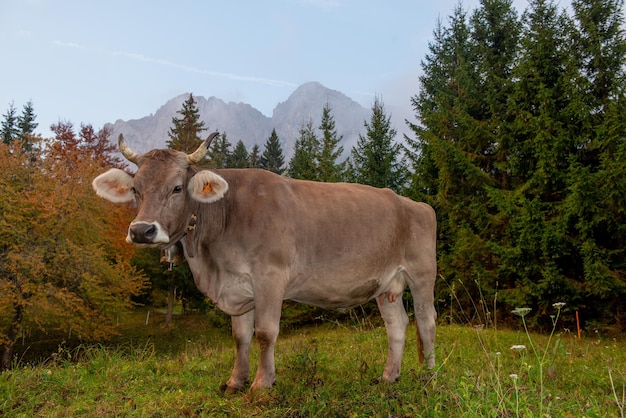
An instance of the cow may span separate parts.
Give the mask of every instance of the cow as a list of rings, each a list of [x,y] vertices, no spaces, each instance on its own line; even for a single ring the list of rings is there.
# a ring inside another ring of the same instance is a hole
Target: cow
[[[408,287],[413,297],[420,365],[426,360],[430,369],[434,368],[435,321],[434,290],[436,275],[436,219],[434,210],[428,205],[399,196],[390,190],[350,183],[325,183],[292,179],[259,169],[200,169],[195,166],[205,159],[209,145],[217,133],[213,133],[191,154],[169,149],[155,149],[142,154],[135,153],[120,134],[117,141],[122,155],[138,167],[134,174],[114,168],[96,177],[92,184],[97,194],[113,202],[136,202],[137,214],[127,230],[126,242],[140,246],[166,249],[181,243],[197,288],[232,319],[232,335],[237,349],[234,367],[225,387],[230,393],[245,390],[249,377],[249,349],[254,334],[260,348],[260,360],[250,390],[255,391],[272,387],[275,382],[274,348],[278,335],[283,300],[290,300],[325,308],[350,308],[375,299],[385,325],[388,339],[388,354],[381,381],[395,382],[400,376],[401,362],[409,320],[402,301],[402,293]]]

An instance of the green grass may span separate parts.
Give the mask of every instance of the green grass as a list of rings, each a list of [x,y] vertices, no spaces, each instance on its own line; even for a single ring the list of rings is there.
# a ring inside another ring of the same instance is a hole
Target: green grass
[[[438,327],[436,380],[418,366],[414,327],[409,327],[401,380],[396,384],[376,383],[383,369],[387,348],[384,328],[364,322],[328,323],[283,331],[276,348],[277,383],[274,388],[263,394],[222,395],[220,387],[228,378],[234,359],[234,348],[228,327],[216,328],[208,315],[177,316],[173,324],[166,327],[160,326],[161,317],[145,326],[145,312],[138,312],[124,327],[122,336],[107,345],[82,345],[71,349],[61,347],[44,363],[17,367],[0,375],[0,416],[124,416],[150,417],[241,416],[276,417],[303,416],[388,417],[565,416],[610,417],[623,416],[626,375],[626,344],[619,340],[587,337],[580,340],[568,333],[554,336],[527,334],[520,324],[520,331],[480,329],[464,326],[444,325]],[[255,344],[251,354],[252,368],[256,369],[258,350]],[[511,350],[513,345],[525,345],[527,349]],[[529,337],[538,354],[531,349]]]

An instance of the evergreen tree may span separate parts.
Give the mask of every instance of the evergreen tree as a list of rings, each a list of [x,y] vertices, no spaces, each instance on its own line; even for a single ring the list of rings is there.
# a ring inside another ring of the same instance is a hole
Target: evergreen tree
[[[624,35],[623,2],[619,0],[573,0],[576,29],[572,50],[577,58],[580,74],[578,85],[581,86],[577,105],[569,114],[586,116],[581,121],[579,116],[576,124],[578,139],[575,144],[576,157],[565,177],[568,192],[562,215],[565,235],[576,270],[572,276],[578,292],[587,295],[576,308],[583,309],[593,315],[611,317],[615,323],[623,325],[625,320],[626,268],[625,246],[626,240],[626,217],[623,209],[626,205],[625,184],[626,163],[625,144],[626,133],[624,108],[625,102],[625,83],[626,42]]]
[[[315,134],[312,120],[310,120],[300,128],[300,136],[296,141],[294,148],[294,154],[289,162],[288,173],[289,177],[296,179],[317,180],[319,175],[318,160],[320,153],[320,142]]]
[[[318,180],[324,182],[338,182],[344,180],[346,172],[346,162],[337,163],[343,152],[343,146],[338,145],[343,137],[338,136],[335,126],[335,122],[331,112],[330,104],[327,103],[323,108],[322,117],[319,127],[322,133],[320,152],[318,159],[318,167],[319,171]]]
[[[172,122],[173,126],[169,129],[168,134],[170,140],[166,142],[168,147],[179,151],[189,153],[194,152],[203,141],[199,134],[208,128],[204,128],[204,122],[200,120],[200,115],[193,95],[190,93],[188,98],[183,104],[183,108],[176,113],[182,116],[172,118]]]
[[[226,168],[230,167],[231,150],[232,144],[228,140],[226,132],[224,132],[218,136],[214,139],[212,144],[208,153],[209,158],[208,168]]]
[[[200,114],[195,99],[190,92],[189,96],[183,103],[182,109],[176,112],[181,116],[172,118],[172,126],[168,132],[169,139],[166,144],[169,148],[188,153],[194,152],[199,147],[203,140],[200,135],[202,131],[205,131],[204,122],[200,120]],[[168,279],[166,280],[160,280],[162,275],[158,275],[150,276],[153,282],[153,286],[161,284],[168,293],[168,298],[166,318],[166,323],[172,322],[173,314],[173,308],[176,289],[185,287],[191,275],[188,264],[185,263],[163,275]],[[208,168],[213,162],[206,161],[198,165]],[[152,262],[159,268],[159,257],[155,257]]]
[[[369,123],[365,120],[366,136],[360,135],[356,145],[352,150],[352,166],[351,171],[356,182],[382,188],[390,188],[399,193],[403,191],[407,174],[402,153],[403,149],[401,144],[393,142],[397,131],[391,127],[390,117],[385,114],[384,104],[377,96],[372,106],[372,115]]]
[[[22,113],[18,118],[19,137],[22,143],[22,147],[23,151],[32,154],[34,138],[34,131],[38,125],[35,121],[36,117],[31,100],[24,105]],[[31,155],[31,159],[35,157]]]
[[[24,105],[22,113],[18,118],[17,123],[19,130],[19,135],[23,142],[27,141],[25,140],[26,136],[34,134],[34,130],[36,129],[38,125],[35,121],[36,117],[33,105],[31,100]]]
[[[592,107],[592,111],[603,111],[602,106],[608,104],[623,84],[625,46],[623,31],[623,0],[573,0],[572,4],[579,29],[575,41],[575,51],[579,57],[582,73],[589,82],[586,89],[587,95],[587,103]]]
[[[236,145],[231,156],[230,161],[230,168],[248,168],[250,164],[250,156],[242,140],[239,140]]]
[[[410,125],[416,136],[415,140],[407,138],[414,170],[409,195],[415,199],[425,201],[434,207],[438,215],[439,251],[439,267],[441,274],[448,283],[470,282],[478,276],[495,284],[492,261],[484,256],[489,247],[481,235],[491,227],[483,202],[487,199],[485,186],[494,183],[490,173],[483,169],[486,165],[485,157],[489,152],[481,125],[485,123],[481,91],[480,60],[465,10],[459,4],[450,18],[449,27],[444,27],[441,21],[436,27],[433,40],[429,45],[429,53],[422,62],[423,74],[420,78],[420,93],[411,100],[420,123]],[[445,281],[438,281],[437,291],[448,295],[449,291]],[[459,296],[463,303],[470,304],[471,300]]]
[[[15,106],[13,102],[11,102],[7,111],[3,116],[3,121],[2,119],[0,134],[2,137],[4,144],[11,144],[15,139],[19,138],[19,134],[20,134],[18,125],[19,119],[16,113],[17,112]]]
[[[575,265],[567,254],[571,253],[560,217],[567,193],[567,179],[569,168],[576,158],[580,124],[577,109],[580,103],[577,91],[576,69],[571,50],[571,21],[565,13],[560,13],[554,3],[542,0],[532,1],[523,18],[525,25],[521,43],[520,62],[511,75],[516,81],[514,90],[509,100],[509,110],[515,117],[508,126],[514,140],[509,143],[508,160],[503,168],[513,175],[509,182],[511,190],[492,191],[491,202],[499,211],[497,215],[505,232],[495,251],[500,261],[499,276],[507,288],[502,293],[503,300],[517,306],[527,305],[547,307],[554,299],[565,300],[570,304],[576,291],[573,284]]]
[[[252,168],[261,168],[261,160],[262,158],[260,154],[260,148],[258,144],[254,144],[249,155],[249,167]]]
[[[509,186],[509,174],[504,167],[511,137],[507,130],[507,126],[513,119],[508,107],[514,84],[511,74],[517,62],[521,29],[521,22],[512,4],[512,0],[481,0],[481,6],[472,14],[471,23],[472,37],[478,72],[477,84],[479,88],[478,95],[480,104],[472,109],[473,118],[480,122],[475,125],[478,132],[475,148],[479,150],[475,155],[477,165],[491,176],[494,183],[506,190]]]
[[[265,148],[261,158],[261,168],[268,170],[281,175],[285,171],[284,164],[284,156],[280,142],[275,130],[274,128],[271,134],[265,144]]]
[[[411,195],[434,205],[439,217],[439,269],[448,283],[480,283],[481,297],[492,298],[498,285],[498,300],[509,307],[528,306],[543,310],[556,301],[567,301],[569,308],[583,311],[589,318],[626,321],[624,297],[626,293],[624,251],[626,190],[626,120],[623,64],[626,60],[621,1],[584,0],[574,1],[574,19],[550,0],[532,0],[520,21],[508,0],[483,0],[469,21],[459,6],[446,27],[438,24],[420,78],[420,93],[411,100],[419,123],[411,124],[416,139],[408,138],[414,170]],[[462,304],[471,307],[471,301],[458,297]],[[438,291],[451,291],[438,285]]]

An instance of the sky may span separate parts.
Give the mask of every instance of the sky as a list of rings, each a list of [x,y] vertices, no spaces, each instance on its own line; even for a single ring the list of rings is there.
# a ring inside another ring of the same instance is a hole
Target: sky
[[[250,104],[267,116],[299,86],[307,82],[316,81],[331,89],[340,91],[367,108],[371,108],[375,97],[379,97],[394,120],[414,119],[409,98],[418,93],[419,65],[427,53],[438,18],[445,23],[459,1],[455,0],[224,0],[216,1],[110,0],[104,1],[64,0],[0,0],[0,48],[4,61],[0,67],[0,114],[5,115],[12,102],[19,116],[26,102],[31,101],[39,124],[36,132],[50,137],[49,125],[60,122],[71,122],[76,128],[89,123],[97,130],[117,120],[137,119],[152,114],[169,99],[184,93]],[[480,0],[464,0],[461,5],[468,11],[475,9]],[[515,0],[519,12],[526,6],[525,0]]]

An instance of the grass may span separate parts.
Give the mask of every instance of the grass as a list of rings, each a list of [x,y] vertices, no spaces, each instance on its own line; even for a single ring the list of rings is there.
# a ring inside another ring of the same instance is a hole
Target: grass
[[[394,384],[376,383],[383,369],[387,348],[384,328],[365,321],[343,323],[331,322],[283,331],[276,348],[277,383],[273,389],[263,394],[222,395],[220,387],[228,378],[234,359],[234,348],[228,327],[216,328],[208,315],[177,316],[173,324],[163,327],[161,317],[145,326],[146,313],[138,311],[125,326],[121,337],[109,344],[82,345],[72,348],[59,347],[47,361],[33,365],[20,365],[0,375],[0,416],[13,417],[54,416],[193,417],[199,416],[216,417],[330,417],[475,417],[556,416],[623,417],[626,381],[626,343],[612,338],[586,337],[580,340],[570,333],[543,335],[527,333],[520,322],[520,330],[495,330],[453,325],[438,326],[436,379],[418,366],[414,326],[409,327],[401,380]],[[251,354],[252,368],[256,369],[258,350],[255,344]],[[510,349],[523,344],[526,348]]]

